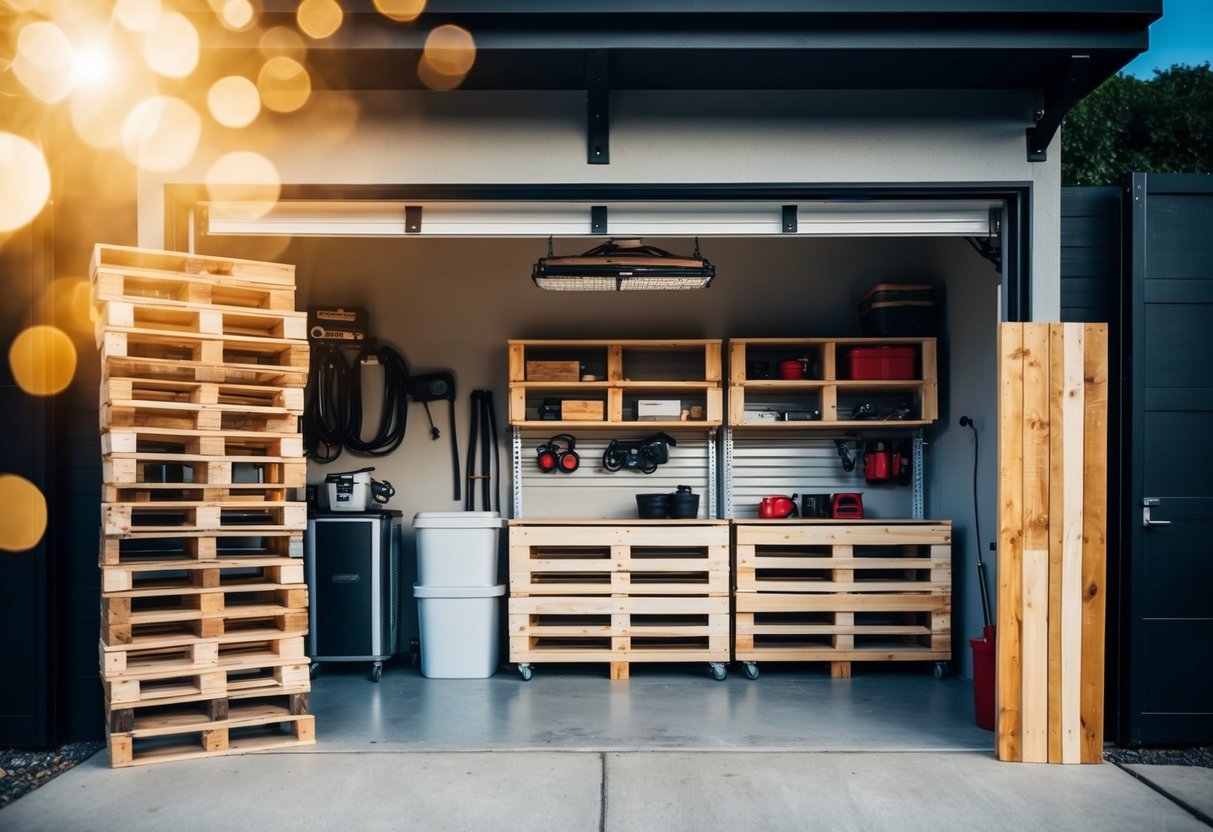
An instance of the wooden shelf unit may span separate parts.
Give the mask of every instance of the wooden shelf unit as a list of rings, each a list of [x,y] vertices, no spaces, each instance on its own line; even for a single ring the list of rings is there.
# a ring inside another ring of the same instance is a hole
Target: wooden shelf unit
[[[722,344],[720,340],[509,340],[509,416],[511,425],[569,430],[596,426],[632,426],[644,429],[661,429],[695,427],[718,427],[723,423]],[[643,398],[678,399],[684,411],[695,405],[703,409],[703,419],[638,420],[634,412],[636,401]],[[600,402],[604,411],[602,419],[540,419],[538,409],[545,399]],[[577,380],[527,379],[527,362],[552,361],[577,364]],[[579,380],[588,373],[594,380]]]
[[[938,418],[937,342],[935,338],[776,338],[730,339],[728,423],[730,427],[749,429],[805,429],[870,428],[874,425],[894,427],[912,427],[930,424]],[[904,380],[846,379],[846,360],[850,348],[911,346],[917,351],[915,378]],[[778,362],[807,356],[811,370],[809,378],[790,380],[778,378]],[[758,421],[754,415],[765,410],[770,412],[819,410],[821,419],[794,421]],[[884,405],[881,418],[858,420],[848,418],[854,405],[862,400],[876,400]],[[900,400],[910,398],[911,410],[909,419],[886,418]],[[767,362],[769,378],[750,378],[747,373],[753,361]]]
[[[729,613],[730,567],[728,523],[720,520],[552,520],[512,520],[509,524],[510,593],[509,598],[509,658],[528,679],[531,663],[609,663],[611,679],[626,679],[631,662],[708,662],[723,679],[723,665],[730,659]]]
[[[939,671],[951,657],[951,527],[948,521],[855,521],[761,520],[734,523],[735,573],[734,658],[747,664],[747,675],[756,676],[758,661],[829,661],[833,678],[849,678],[851,661],[934,661]]]

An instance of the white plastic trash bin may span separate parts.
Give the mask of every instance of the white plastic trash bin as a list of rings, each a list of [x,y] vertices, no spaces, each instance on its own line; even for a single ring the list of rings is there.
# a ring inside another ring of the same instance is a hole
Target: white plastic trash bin
[[[498,598],[505,594],[505,584],[492,586],[444,587],[413,585],[419,611],[421,663],[422,674],[428,678],[487,678],[496,672],[498,656]]]
[[[418,571],[416,584],[427,587],[447,586],[451,587],[494,586],[497,581],[497,557],[499,533],[504,523],[498,512],[465,511],[461,512],[420,512],[415,515],[413,523],[416,534]]]

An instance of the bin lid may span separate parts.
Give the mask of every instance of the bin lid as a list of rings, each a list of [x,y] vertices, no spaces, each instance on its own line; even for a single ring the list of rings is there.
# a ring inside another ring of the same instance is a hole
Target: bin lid
[[[505,584],[478,586],[429,586],[413,584],[414,598],[482,598],[503,596],[505,592]]]
[[[439,511],[437,512],[420,512],[415,515],[412,524],[414,528],[501,528],[504,524],[499,512],[481,511]]]

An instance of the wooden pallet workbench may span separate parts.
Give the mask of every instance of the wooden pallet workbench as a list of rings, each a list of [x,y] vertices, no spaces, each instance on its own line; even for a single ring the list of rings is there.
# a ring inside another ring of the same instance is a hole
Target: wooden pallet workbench
[[[756,678],[758,661],[827,661],[835,678],[849,678],[853,661],[934,661],[939,676],[951,657],[951,527],[947,521],[739,520],[735,526],[735,658],[746,663],[747,676]]]
[[[102,371],[100,402],[103,494],[99,564],[101,579],[99,656],[107,717],[107,742],[113,767],[314,742],[314,718],[308,714],[309,661],[305,654],[309,599],[301,557],[307,507],[293,492],[306,484],[306,470],[299,424],[308,369],[305,313],[294,311],[294,271],[292,266],[100,245],[95,248],[91,271]]]
[[[559,662],[608,662],[612,679],[626,679],[631,662],[708,662],[720,679],[729,656],[729,530],[725,520],[529,520],[509,521],[510,585],[509,609],[510,661],[517,663],[524,678],[529,678],[532,663]]]

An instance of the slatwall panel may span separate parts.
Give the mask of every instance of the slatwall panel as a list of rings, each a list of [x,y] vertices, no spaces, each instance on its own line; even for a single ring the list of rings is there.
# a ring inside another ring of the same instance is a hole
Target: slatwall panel
[[[1000,455],[997,656],[998,660],[996,749],[999,759],[1024,762],[1097,763],[1102,754],[1107,420],[1107,326],[1103,324],[1005,324],[1000,327],[999,450]]]
[[[856,438],[837,433],[806,435],[805,431],[784,433],[763,431],[759,434],[734,431],[731,459],[732,491],[732,518],[751,519],[758,517],[758,504],[762,497],[775,494],[830,494],[842,492],[862,493],[866,517],[905,518],[912,516],[912,487],[889,484],[871,485],[865,481],[861,462],[850,472],[844,471],[836,440],[841,439],[847,442],[852,452],[856,449]],[[876,426],[862,433],[863,439],[910,440],[905,430],[881,432]]]
[[[710,438],[707,430],[666,431],[678,444],[669,448],[669,461],[651,474],[625,469],[611,473],[602,468],[603,452],[612,438],[631,440],[649,437],[650,433],[629,429],[614,437],[598,423],[579,436],[577,431],[569,431],[576,439],[575,449],[580,459],[580,468],[569,474],[540,471],[536,463],[536,448],[556,435],[528,429],[522,432],[522,483],[514,486],[522,489],[522,518],[576,518],[633,519],[637,517],[636,493],[673,493],[678,485],[690,485],[694,493],[700,495],[699,518],[708,520],[708,442],[716,442],[714,432]],[[560,441],[560,448],[567,448],[567,442]]]

